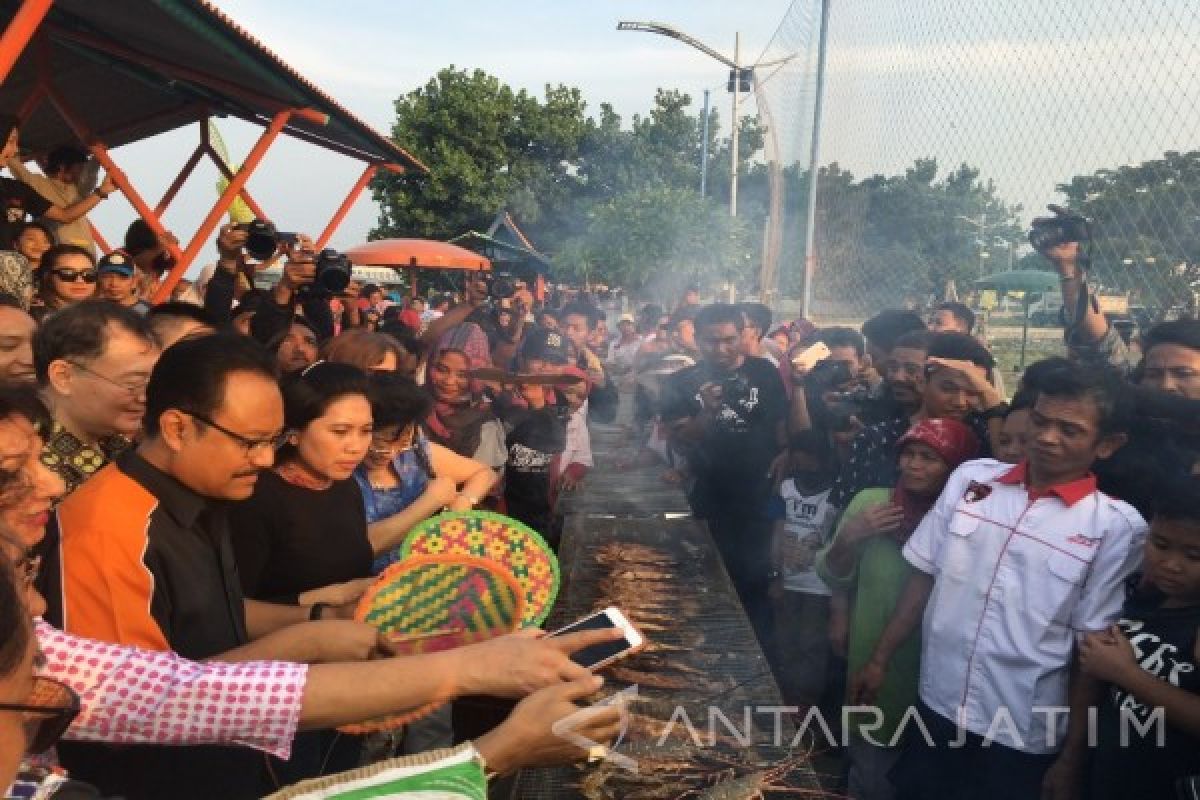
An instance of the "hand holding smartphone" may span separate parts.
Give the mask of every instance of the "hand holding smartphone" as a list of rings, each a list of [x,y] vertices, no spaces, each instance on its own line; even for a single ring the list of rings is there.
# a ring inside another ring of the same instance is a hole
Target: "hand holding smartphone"
[[[623,638],[584,648],[569,656],[574,662],[590,670],[595,671],[636,652],[644,646],[644,637],[637,631],[620,610],[614,607],[609,607],[579,620],[547,635],[551,638],[586,630],[609,629],[619,629]]]
[[[816,364],[830,356],[831,352],[828,347],[824,342],[818,342],[791,358],[791,363],[794,369],[799,372],[809,372]]]

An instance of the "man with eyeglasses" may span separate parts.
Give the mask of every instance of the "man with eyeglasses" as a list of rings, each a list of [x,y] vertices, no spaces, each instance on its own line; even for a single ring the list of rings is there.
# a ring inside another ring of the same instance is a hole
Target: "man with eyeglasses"
[[[274,604],[244,600],[235,564],[227,515],[227,503],[250,497],[260,471],[270,467],[284,438],[282,401],[270,355],[255,341],[228,333],[181,341],[162,354],[145,389],[144,437],[135,450],[128,450],[59,505],[50,535],[59,566],[41,584],[49,589],[47,620],[73,635],[174,653],[190,659],[237,661],[276,659],[309,662],[362,659],[387,648],[371,627],[338,619],[347,609]],[[134,753],[78,745],[64,753],[64,763],[78,775],[130,799],[162,797],[168,785],[173,797],[258,797],[267,788],[262,759],[231,748],[192,748],[186,753],[153,747]],[[299,624],[326,619],[318,630]]]
[[[48,317],[35,335],[33,344],[35,373],[43,400],[50,409],[55,423],[42,452],[43,463],[62,477],[70,493],[128,448],[141,427],[145,406],[145,387],[160,350],[144,317],[129,309],[112,303],[93,300],[68,307]]]

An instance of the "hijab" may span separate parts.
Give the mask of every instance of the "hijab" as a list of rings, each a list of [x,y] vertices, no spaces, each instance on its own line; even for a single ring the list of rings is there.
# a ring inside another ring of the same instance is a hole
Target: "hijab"
[[[897,447],[898,455],[909,443],[918,442],[926,445],[936,452],[952,471],[966,461],[976,457],[979,451],[979,440],[973,431],[964,423],[950,419],[925,419],[916,423],[898,440]],[[913,494],[904,489],[899,481],[892,492],[892,502],[901,508],[904,514],[903,536],[906,540],[916,528],[938,499],[938,494],[927,496]]]

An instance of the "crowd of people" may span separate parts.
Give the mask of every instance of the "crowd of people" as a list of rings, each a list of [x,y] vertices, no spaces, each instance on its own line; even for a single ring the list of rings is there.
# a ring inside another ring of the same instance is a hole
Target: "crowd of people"
[[[308,777],[352,769],[369,759],[450,745],[456,732],[442,713],[384,742],[334,732],[335,726],[477,693],[521,699],[504,722],[472,745],[493,772],[580,759],[587,754],[552,731],[600,684],[568,656],[615,634],[595,631],[551,640],[527,632],[437,654],[394,657],[389,640],[352,618],[357,601],[414,525],[444,510],[494,509],[530,525],[557,546],[562,494],[580,489],[593,465],[589,426],[620,425],[637,445],[624,459],[661,465],[661,480],[679,484],[710,533],[788,704],[818,711],[845,735],[846,792],[857,798],[1173,797],[1178,783],[1200,773],[1200,478],[1200,320],[1164,322],[1126,344],[1093,303],[1073,242],[1044,252],[1064,284],[1068,356],[1030,365],[1010,397],[967,305],[879,312],[858,329],[778,321],[763,303],[702,303],[694,286],[673,307],[605,308],[585,291],[546,302],[520,281],[470,277],[458,293],[394,298],[377,286],[321,289],[310,238],[279,245],[279,282],[256,290],[244,225],[220,229],[216,261],[167,303],[151,300],[172,265],[166,241],[136,220],[121,249],[99,255],[81,219],[113,189],[79,150],[51,152],[38,176],[19,162],[15,121],[3,121],[4,160],[21,181],[0,178],[8,212],[0,233],[13,249],[0,252],[0,747],[0,784],[21,798],[55,783],[63,796],[254,798]],[[598,710],[577,732],[598,742],[616,735],[617,709]]]
[[[975,315],[962,303],[942,303],[926,314],[885,309],[856,330],[795,321],[773,327],[770,312],[759,304],[696,306],[687,299],[669,316],[652,307],[642,319],[623,318],[609,358],[615,374],[649,409],[640,457],[664,465],[663,479],[685,484],[694,514],[706,521],[784,694],[802,726],[812,708],[843,737],[846,792],[858,800],[1039,797],[1186,798],[1200,769],[1200,684],[1196,677],[1200,604],[1200,320],[1182,319],[1158,324],[1127,345],[1092,300],[1074,242],[1043,253],[1078,304],[1064,310],[1068,356],[1030,364],[1009,399],[990,348],[974,335]]]

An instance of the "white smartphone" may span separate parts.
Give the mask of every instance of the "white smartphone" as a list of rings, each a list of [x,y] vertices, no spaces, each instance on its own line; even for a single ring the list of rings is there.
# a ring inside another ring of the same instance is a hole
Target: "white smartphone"
[[[828,347],[824,342],[818,342],[795,355],[791,360],[792,365],[797,369],[805,371],[810,370],[818,363],[831,355],[831,352]]]
[[[581,649],[570,656],[573,661],[590,670],[596,670],[604,667],[641,649],[645,641],[643,636],[637,631],[620,610],[615,607],[608,607],[549,634],[550,638],[586,630],[617,628],[622,632],[623,638]]]

